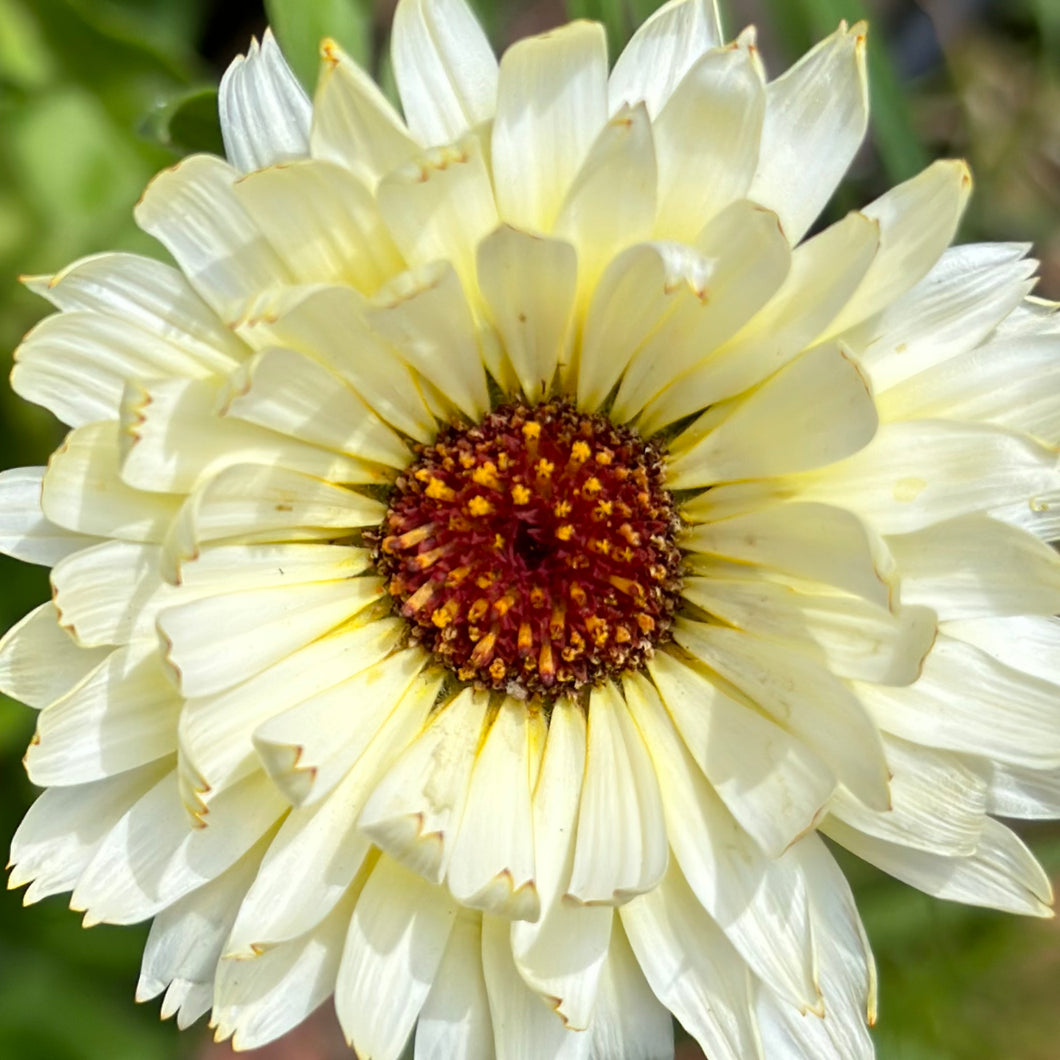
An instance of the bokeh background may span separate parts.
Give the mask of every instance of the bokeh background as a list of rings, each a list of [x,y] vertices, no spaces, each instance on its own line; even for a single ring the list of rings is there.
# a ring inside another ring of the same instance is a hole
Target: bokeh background
[[[315,78],[317,38],[333,35],[392,89],[386,46],[392,4],[360,0],[55,0],[0,0],[0,356],[5,360],[45,307],[17,285],[18,274],[51,273],[79,256],[109,248],[161,253],[132,223],[131,208],[151,175],[189,150],[219,150],[215,85],[228,62],[271,20],[296,70],[307,84]],[[777,74],[842,19],[869,18],[873,118],[869,139],[829,212],[834,218],[915,172],[932,157],[961,155],[971,162],[978,186],[960,238],[1033,240],[1041,266],[1040,294],[1060,299],[1060,0],[721,0],[729,33],[755,22],[768,68]],[[846,857],[880,967],[882,1020],[876,1034],[880,1060],[1053,1060],[1060,1055],[1060,931],[1054,921],[1027,921],[936,902]],[[156,1003],[136,1007],[132,1000],[146,927],[84,930],[59,897],[23,911],[20,892],[0,892],[0,1060],[224,1060],[228,1046],[213,1046],[203,1025],[182,1034],[160,1021]],[[605,21],[614,53],[656,0],[473,0],[497,47],[575,16]],[[34,723],[31,711],[0,697],[0,845],[5,846],[34,794],[19,764]],[[42,463],[62,435],[60,426],[45,413],[22,404],[4,389],[0,396],[0,466]],[[285,1042],[248,1055],[263,1060],[319,1060],[350,1056],[326,1011]],[[0,631],[48,594],[46,572],[0,558]],[[1036,826],[1022,830],[1053,876],[1060,877],[1060,827]],[[679,1048],[683,1060],[702,1055],[686,1040]]]

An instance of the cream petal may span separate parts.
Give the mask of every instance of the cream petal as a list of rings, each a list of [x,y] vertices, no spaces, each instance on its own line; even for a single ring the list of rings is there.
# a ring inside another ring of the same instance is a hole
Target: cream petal
[[[677,660],[670,652],[661,651],[650,661],[649,672],[663,702],[690,753],[732,815],[768,856],[777,857],[815,824],[836,785],[835,775],[825,762],[806,745],[767,718],[724,693],[706,674]]]
[[[619,110],[601,130],[565,197],[555,224],[554,234],[577,247],[579,279],[584,298],[589,296],[605,267],[622,249],[649,238],[655,221],[657,177],[653,130],[643,105]]]
[[[620,910],[622,924],[642,971],[654,992],[708,1055],[717,1060],[763,1060],[751,1007],[751,976],[747,965],[692,892],[676,864],[672,861],[666,876],[656,889],[635,899]]]
[[[235,320],[248,299],[263,289],[292,282],[291,272],[236,197],[233,186],[239,175],[237,171],[212,155],[193,155],[153,178],[133,212],[138,226],[166,246],[195,290],[227,323]]]
[[[474,290],[475,249],[481,239],[497,227],[498,214],[482,144],[472,135],[455,144],[431,150],[386,176],[380,183],[377,194],[380,212],[397,245],[410,265],[416,266],[443,259],[450,260],[468,291]]]
[[[872,808],[885,811],[889,807],[888,776],[880,734],[870,714],[844,682],[803,654],[751,634],[681,619],[674,628],[674,638],[679,644],[737,688],[788,731],[817,753],[854,795]]]
[[[462,905],[518,920],[537,920],[542,910],[537,888],[530,790],[544,744],[545,719],[541,714],[528,712],[524,703],[505,696],[477,754],[464,809],[451,849],[446,883],[454,898]]]
[[[407,272],[379,292],[366,313],[366,320],[373,330],[394,346],[406,361],[473,419],[483,419],[490,406],[487,382],[476,322],[456,272],[448,261],[438,261]]]
[[[999,763],[987,763],[984,771],[988,774],[987,808],[990,813],[1001,817],[1030,820],[1053,819],[1060,815],[1060,769],[1041,771]]]
[[[794,577],[831,586],[856,595],[883,608],[891,607],[896,581],[896,565],[881,538],[853,514],[838,507],[821,504],[791,503],[768,506],[740,515],[694,526],[680,541],[684,549],[773,569]],[[685,517],[700,518],[708,514],[713,495],[720,491],[708,491],[701,507],[686,506]]]
[[[364,753],[375,736],[384,728],[429,658],[422,649],[405,648],[343,682],[269,719],[254,732],[254,744],[265,768],[276,785],[292,805],[299,807],[313,804],[328,794]]]
[[[32,782],[40,786],[83,784],[150,763],[175,751],[177,722],[182,702],[163,669],[153,643],[143,643],[116,650],[71,692],[46,707],[38,716],[37,730],[23,761]]]
[[[24,281],[29,288],[66,313],[73,312],[109,316],[121,321],[128,327],[180,348],[186,357],[193,357],[207,370],[224,372],[239,362],[245,354],[245,348],[209,307],[192,289],[181,271],[154,259],[127,253],[103,253],[79,259],[53,276],[33,278]],[[154,368],[160,374],[169,374],[174,369],[161,359]]]
[[[61,624],[61,616],[50,600],[30,612],[6,632],[0,642],[0,690],[12,698],[34,708],[41,708],[63,696],[76,686],[108,656],[110,648],[87,649],[78,645],[71,634]],[[48,659],[48,666],[40,666],[40,659]]]
[[[1021,671],[1060,686],[1060,619],[1051,616],[1019,615],[996,617],[992,615],[975,619],[946,622],[941,629],[946,635],[971,644],[1010,668]]]
[[[310,152],[312,156],[345,165],[373,191],[379,178],[420,153],[421,147],[410,135],[403,121],[370,76],[363,70],[332,40],[325,39],[321,44],[322,66],[313,102],[313,117],[310,135]]]
[[[974,647],[941,634],[926,660],[920,680],[908,689],[857,684],[858,695],[882,730],[923,746],[976,755],[988,748],[991,759],[1036,768],[1053,768],[1060,765],[1060,702],[1056,685],[1003,665]]]
[[[626,678],[625,687],[631,711],[651,751],[662,791],[667,829],[674,856],[697,900],[756,974],[792,1003],[817,1010],[818,992],[813,979],[812,948],[805,880],[789,853],[777,859],[764,856],[726,809],[694,762],[654,690],[641,674]],[[639,950],[636,939],[630,934],[635,950]],[[660,887],[647,894],[660,895]]]
[[[749,194],[751,198],[776,211],[790,241],[797,244],[827,203],[862,142],[868,122],[868,90],[863,22],[849,29],[844,22],[836,32],[816,46],[783,75],[768,85],[758,167]]]
[[[161,542],[180,507],[182,498],[169,494],[136,490],[125,484],[120,475],[119,428],[116,422],[101,422],[80,427],[70,432],[50,459],[40,494],[40,507],[54,523],[82,533],[135,541]]]
[[[189,698],[211,694],[232,686],[257,673],[349,619],[381,597],[383,589],[379,578],[361,577],[290,586],[286,585],[217,594],[182,604],[177,602],[165,608],[158,618],[159,635],[163,640],[166,661],[172,667],[183,695]]]
[[[971,619],[1020,614],[1050,615],[1060,611],[1060,558],[1054,550],[1028,533],[975,512],[913,532],[888,538],[888,544],[902,573],[902,600],[934,609],[942,621]]]
[[[732,480],[783,475],[809,470],[841,460],[864,447],[874,436],[878,423],[873,394],[854,360],[838,345],[825,345],[806,352],[745,397],[732,403],[730,413],[701,438],[702,429],[698,421],[672,443],[668,477],[669,488],[683,489]]]
[[[459,906],[446,893],[385,855],[379,859],[357,901],[350,923],[335,986],[335,1006],[345,1035],[358,1055],[386,1060],[398,1060],[438,972]]]
[[[439,678],[419,678],[371,742],[365,754],[326,798],[317,805],[291,811],[270,844],[259,871],[239,908],[226,943],[227,955],[248,959],[276,944],[294,939],[314,928],[340,901],[366,863],[371,864],[369,840],[361,834],[355,822],[369,792],[390,759],[404,748],[425,722],[441,683]]]
[[[543,1055],[555,1060],[589,1060],[591,1040],[587,1033],[569,1030],[544,999],[532,991],[521,978],[514,963],[509,942],[509,921],[483,914],[482,923],[482,964],[494,1034],[495,1055],[500,1060],[539,1060]]]
[[[744,199],[725,208],[707,225],[695,248],[709,265],[702,282],[685,291],[666,321],[649,336],[631,360],[623,376],[611,413],[617,420],[631,419],[654,397],[688,369],[700,362],[729,338],[770,299],[782,283],[790,267],[791,252],[777,224],[776,215]]]
[[[809,501],[840,504],[868,520],[880,534],[905,534],[955,517],[1029,499],[1057,487],[1059,476],[1056,453],[1028,438],[989,425],[948,423],[939,419],[882,424],[871,443],[856,454],[799,484],[801,496]]]
[[[869,319],[844,333],[844,341],[854,350],[880,393],[916,374],[977,347],[1021,302],[1032,285],[1036,262],[1026,259],[1027,244],[975,244],[948,248],[924,278],[906,294]]]
[[[498,65],[486,36],[468,5],[462,0],[401,0],[396,9],[391,32],[391,54],[394,73],[404,112],[413,136],[426,146],[453,142],[466,132],[491,118],[496,104]]]
[[[671,1057],[674,1045],[674,1026],[670,1012],[656,997],[645,978],[619,920],[613,917],[614,926],[609,950],[593,1015],[591,1055],[602,1060],[642,1060],[647,1057]]]
[[[971,191],[971,177],[966,163],[957,161],[938,161],[916,176],[892,189],[861,211],[880,225],[880,249],[853,296],[828,328],[825,337],[832,337],[865,320],[891,304],[917,284],[937,262],[952,240]]]
[[[79,879],[71,901],[71,908],[84,911],[87,925],[103,922],[126,924],[146,919],[227,870],[269,829],[286,808],[284,802],[265,777],[250,778],[221,795],[207,826],[191,830],[177,791],[176,774],[171,772],[134,803],[108,833]]]
[[[42,483],[47,470],[39,467],[11,468],[0,473],[0,552],[22,561],[47,566],[52,566],[73,553],[97,543],[97,539],[71,530],[48,519],[42,511]]]
[[[255,221],[298,283],[346,283],[371,294],[405,265],[384,224],[374,196],[360,179],[343,166],[322,159],[307,159],[255,172],[235,182],[233,191],[236,200]]]
[[[491,158],[499,210],[502,220],[518,227],[541,232],[549,232],[572,183],[607,118],[607,53],[604,29],[600,24],[578,21],[539,36],[521,40],[507,50],[500,63],[496,114],[492,131]]]
[[[292,350],[271,348],[259,352],[231,377],[226,387],[222,415],[272,430],[298,441],[313,444],[360,460],[403,468],[412,455],[403,440],[373,413],[371,408],[343,381],[313,360]]]
[[[791,267],[783,284],[767,304],[708,360],[679,378],[649,404],[639,423],[646,432],[657,430],[684,416],[743,391],[771,375],[812,343],[852,295],[880,246],[878,223],[854,212],[793,250]],[[860,355],[860,347],[855,344],[850,347]]]
[[[750,47],[734,46],[708,51],[695,62],[652,123],[659,171],[659,206],[655,232],[656,238],[688,240],[730,203],[747,195],[758,162],[766,95],[761,69],[753,43]]]
[[[276,464],[337,482],[380,483],[388,481],[388,474],[384,469],[282,434],[220,414],[221,392],[216,384],[191,380],[166,380],[153,383],[145,388],[128,383],[122,406],[122,477],[129,486],[157,492],[191,492],[202,479],[235,464],[248,463]]]
[[[829,812],[859,832],[915,849],[952,856],[969,856],[976,851],[986,817],[987,784],[983,779],[963,764],[957,755],[933,751],[889,736],[885,741],[888,765],[891,776],[891,808],[883,813],[867,809],[841,789],[830,804]]]
[[[567,896],[583,904],[620,904],[634,895],[651,889],[664,874],[668,858],[667,831],[659,789],[644,739],[631,720],[625,703],[615,685],[608,683],[593,689],[590,698],[585,772],[580,801],[573,862]]]
[[[616,61],[609,80],[610,108],[613,114],[624,104],[633,105],[644,100],[651,118],[657,116],[691,67],[703,54],[724,43],[716,0],[670,0],[646,19],[636,31]]]
[[[440,883],[444,879],[452,849],[452,843],[464,811],[472,771],[486,716],[489,697],[467,688],[433,714],[428,725],[389,769],[369,798],[359,818],[360,828],[383,850],[432,882]]]
[[[1052,889],[1048,877],[1022,841],[1009,828],[990,818],[984,819],[983,831],[976,852],[968,857],[958,858],[912,849],[863,834],[834,818],[828,818],[821,828],[829,837],[852,852],[906,883],[936,897],[1025,915],[1052,917]]]
[[[534,236],[505,225],[481,242],[477,256],[478,282],[489,313],[500,335],[508,364],[528,400],[535,403],[549,393],[558,367],[562,371],[569,355],[577,286],[578,262],[574,248],[567,242]]]
[[[180,602],[187,602],[194,596],[204,596],[247,589],[269,588],[348,579],[364,573],[372,563],[369,550],[346,545],[302,542],[298,543],[225,543],[212,545],[181,563],[167,583],[182,587]]]
[[[347,381],[375,413],[400,431],[421,442],[431,441],[437,428],[435,420],[417,389],[412,374],[399,357],[370,330],[365,320],[367,304],[363,297],[351,288],[340,286],[322,286],[299,291],[278,306],[266,306],[261,316],[245,326],[254,334],[258,346],[278,345],[288,347],[314,358]]]
[[[11,842],[9,888],[13,889],[30,882],[23,900],[28,905],[52,895],[72,890],[103,840],[132,805],[157,783],[162,773],[168,772],[168,763],[153,763],[146,766],[87,784],[50,788],[39,795],[24,817]]]
[[[822,592],[820,588],[778,580],[774,575],[748,579],[722,570],[713,573],[701,566],[698,577],[685,579],[682,592],[686,599],[731,626],[784,642],[820,660],[835,674],[883,684],[909,685],[919,676],[921,665],[936,636],[936,614],[926,607],[904,606],[895,613],[856,596]],[[906,569],[899,559],[903,580],[901,589],[906,596]]]
[[[221,80],[218,96],[218,109],[225,152],[231,164],[244,173],[307,155],[312,106],[287,63],[271,31],[267,29],[260,44],[253,38],[246,56],[240,55],[229,65]]]
[[[420,1014],[415,1033],[415,1060],[450,1060],[454,1057],[488,1057],[493,1055],[493,1032],[482,965],[481,917],[463,911],[456,918],[440,965]]]
[[[211,1024],[217,1042],[231,1037],[234,1050],[253,1049],[273,1041],[303,1021],[333,993],[342,953],[343,942],[356,895],[353,891],[314,931],[282,946],[276,947],[251,960],[221,960],[214,985],[214,1002]]]

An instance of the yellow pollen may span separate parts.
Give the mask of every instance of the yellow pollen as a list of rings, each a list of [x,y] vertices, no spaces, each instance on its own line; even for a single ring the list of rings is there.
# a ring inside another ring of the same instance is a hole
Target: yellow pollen
[[[511,489],[511,496],[514,503],[518,505],[525,505],[530,501],[531,493],[529,489],[523,485],[519,484],[514,484]]]
[[[437,477],[431,476],[425,492],[431,499],[443,501],[452,501],[456,496],[456,492]]]
[[[503,618],[514,605],[516,601],[512,594],[507,594],[494,602],[493,609],[499,617]]]
[[[383,551],[392,554],[397,551],[408,549],[422,542],[434,532],[434,524],[426,524],[402,534],[385,538],[382,544]]]
[[[602,466],[609,466],[613,460],[613,453],[609,450],[605,449],[598,451],[595,455],[595,459],[596,463]]]
[[[540,438],[541,432],[541,425],[536,422],[528,422],[523,424],[522,429],[522,434],[527,441],[536,440]]]
[[[426,552],[417,555],[414,560],[415,567],[419,570],[425,570],[434,564],[446,554],[447,548],[442,545]]]
[[[570,598],[578,608],[584,607],[587,599],[587,595],[585,591],[579,584],[575,583],[570,586],[569,593]]]
[[[550,479],[554,470],[554,463],[542,458],[535,464],[535,472],[539,478]]]
[[[495,534],[493,546],[496,551],[503,551],[505,543],[503,535],[498,532]]]
[[[556,529],[555,536],[562,541],[568,541],[573,537],[574,529],[571,524],[563,524]]]
[[[499,658],[495,658],[491,663],[489,667],[489,672],[494,681],[500,682],[506,675],[506,664]]]
[[[468,620],[473,623],[478,621],[486,614],[489,609],[489,600],[479,597],[471,606],[468,611]]]
[[[553,505],[553,512],[557,518],[564,518],[569,515],[572,509],[572,506],[570,502],[566,500],[562,500]]]
[[[435,610],[431,616],[431,620],[434,625],[439,628],[444,628],[451,624],[458,612],[459,606],[455,599],[449,599],[442,607]]]
[[[476,468],[472,473],[472,479],[474,483],[480,486],[496,490],[500,490],[500,484],[497,474],[497,467],[491,460]]]
[[[613,511],[613,505],[610,501],[602,500],[597,503],[593,513],[593,516],[596,521],[600,521],[610,516]]]
[[[531,606],[535,609],[539,609],[545,606],[547,598],[543,589],[539,586],[533,586],[529,594]]]
[[[580,464],[586,462],[589,458],[591,454],[591,450],[588,444],[584,440],[579,440],[574,442],[571,448],[571,460]]]
[[[591,498],[596,496],[601,491],[602,487],[600,480],[596,477],[592,475],[584,484],[582,488],[582,493]]]
[[[466,506],[466,509],[470,515],[478,517],[487,516],[493,513],[495,509],[493,505],[487,498],[480,496],[475,496],[470,499]]]

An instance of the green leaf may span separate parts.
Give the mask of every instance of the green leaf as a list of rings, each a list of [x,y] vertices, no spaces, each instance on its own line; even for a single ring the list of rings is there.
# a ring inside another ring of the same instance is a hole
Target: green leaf
[[[147,118],[143,133],[150,139],[181,154],[196,152],[208,152],[224,155],[223,143],[218,115],[218,94],[216,88],[206,87],[181,94],[159,105]]]
[[[369,0],[265,0],[266,13],[287,60],[307,91],[312,92],[317,81],[320,41],[327,37],[334,39],[353,59],[366,68],[371,66],[372,38],[372,7]]]

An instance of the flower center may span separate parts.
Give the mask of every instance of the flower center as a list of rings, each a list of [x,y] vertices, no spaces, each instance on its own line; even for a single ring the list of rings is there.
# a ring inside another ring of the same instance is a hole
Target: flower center
[[[465,681],[520,697],[567,694],[643,663],[669,631],[680,588],[680,553],[675,543],[679,522],[672,498],[666,489],[660,448],[599,415],[583,415],[567,402],[554,401],[530,407],[520,402],[497,408],[478,425],[445,429],[433,445],[420,447],[417,459],[397,481],[375,551],[376,563],[414,636]]]

